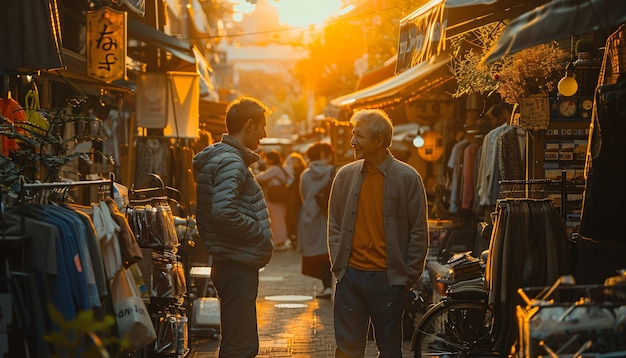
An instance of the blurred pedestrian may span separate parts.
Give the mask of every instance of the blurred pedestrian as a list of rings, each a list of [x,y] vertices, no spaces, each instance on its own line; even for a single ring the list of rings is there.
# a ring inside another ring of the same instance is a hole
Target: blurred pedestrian
[[[256,174],[256,178],[263,188],[269,212],[270,218],[274,249],[278,251],[283,251],[289,248],[287,241],[286,213],[288,192],[288,187],[294,179],[291,176],[285,169],[283,165],[283,158],[279,151],[272,150],[266,153],[266,162],[267,166],[266,170]]]
[[[251,165],[251,169],[254,175],[267,169],[266,158],[266,154],[265,150],[259,148],[254,152],[256,153],[260,156],[260,160],[259,160]]]
[[[298,248],[302,255],[302,274],[322,280],[322,289],[317,294],[317,298],[330,298],[332,293],[332,274],[330,270],[330,262],[328,250],[327,239],[328,202],[319,198],[327,200],[335,169],[332,164],[334,149],[328,142],[316,142],[306,151],[306,155],[309,160],[309,167],[302,172],[300,190],[303,200],[298,227]]]
[[[353,126],[351,143],[356,160],[343,166],[337,171],[330,196],[328,237],[332,271],[337,278],[334,303],[334,328],[337,347],[335,357],[363,357],[365,349],[369,322],[373,325],[375,338],[380,357],[402,357],[402,319],[405,306],[408,302],[410,289],[418,282],[423,272],[428,249],[429,240],[427,224],[427,201],[422,178],[414,168],[394,158],[389,150],[393,133],[393,125],[385,112],[376,108],[357,111],[349,120]]]
[[[258,353],[259,345],[256,304],[259,281],[259,270],[270,261],[272,254],[272,235],[266,202],[261,188],[250,170],[250,165],[260,159],[259,155],[253,152],[257,147],[261,138],[266,136],[266,119],[269,112],[265,105],[252,97],[242,97],[227,105],[225,118],[227,132],[220,141],[205,148],[194,157],[193,166],[197,182],[197,203],[196,218],[199,234],[212,258],[211,278],[220,299],[221,339],[218,357],[255,357]]]
[[[285,159],[285,168],[293,179],[288,188],[288,192],[286,208],[286,214],[285,218],[287,230],[287,236],[289,241],[289,245],[293,247],[297,247],[297,230],[300,210],[303,202],[300,191],[301,176],[303,172],[307,167],[307,163],[302,155],[297,152],[291,152]]]

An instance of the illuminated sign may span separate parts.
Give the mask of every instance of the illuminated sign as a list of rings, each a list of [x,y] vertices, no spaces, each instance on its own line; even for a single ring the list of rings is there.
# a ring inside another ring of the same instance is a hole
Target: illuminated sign
[[[127,79],[126,70],[126,29],[127,16],[126,12],[117,11],[109,8],[104,8],[94,11],[87,12],[87,76],[109,83],[115,80],[123,80]]]
[[[445,1],[439,0],[434,0],[420,8],[408,16],[401,20],[398,48],[398,55],[395,72],[399,73],[420,63],[438,54],[445,48],[445,32],[447,24],[447,19],[445,15]]]

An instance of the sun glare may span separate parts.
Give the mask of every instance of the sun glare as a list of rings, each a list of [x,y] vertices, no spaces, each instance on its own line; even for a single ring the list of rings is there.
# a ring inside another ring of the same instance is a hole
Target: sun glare
[[[340,0],[271,0],[270,3],[278,8],[280,20],[281,24],[299,27],[303,27],[313,25],[318,25],[329,19],[333,15],[337,14],[342,5]]]
[[[339,14],[347,9],[342,9],[342,0],[264,0],[266,5],[268,3],[272,6],[277,8],[281,25],[297,27],[306,27],[312,25],[319,25],[328,20],[331,16]],[[244,0],[229,0],[233,5],[234,14],[233,15],[233,21],[238,22],[242,21],[243,15],[253,12],[258,4],[254,4]]]

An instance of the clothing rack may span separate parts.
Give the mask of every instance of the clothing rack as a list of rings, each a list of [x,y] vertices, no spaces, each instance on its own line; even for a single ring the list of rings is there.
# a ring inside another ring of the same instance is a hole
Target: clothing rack
[[[151,277],[149,290],[150,294],[148,308],[153,318],[156,332],[165,332],[169,326],[167,322],[175,321],[183,327],[184,331],[177,331],[169,335],[159,333],[153,345],[152,356],[184,357],[189,353],[188,342],[184,338],[187,334],[188,327],[187,308],[185,302],[188,290],[189,272],[187,262],[187,244],[179,242],[176,230],[177,218],[172,212],[170,203],[174,204],[184,212],[185,217],[184,225],[188,227],[190,220],[188,200],[186,207],[171,196],[177,196],[180,200],[185,200],[184,196],[178,189],[166,186],[159,175],[152,173],[148,173],[156,182],[156,186],[137,189],[132,185],[129,191],[129,203],[126,213],[132,228],[139,217],[143,206],[151,206],[156,207],[165,205],[172,221],[172,227],[165,223],[154,230],[162,230],[157,234],[151,229],[146,237],[163,235],[157,240],[145,240],[141,229],[134,231],[142,250],[148,250],[140,267],[144,277]],[[175,277],[169,284],[160,285],[163,281],[162,277],[169,277],[168,275]],[[178,268],[185,281],[180,283],[180,276],[175,273]],[[175,241],[169,239],[174,237],[166,234],[172,228]]]
[[[164,200],[172,202],[180,209],[182,209],[185,218],[189,219],[190,215],[189,211],[190,209],[190,203],[178,189],[165,185],[163,180],[159,175],[152,173],[147,174],[152,177],[158,182],[158,186],[154,187],[142,188],[136,189],[133,184],[129,191],[129,197],[131,202],[138,203],[146,202],[152,200]],[[186,202],[182,205],[179,200],[183,200]],[[171,194],[173,194],[178,198],[173,198]]]
[[[24,176],[20,176],[19,183],[18,202],[21,203],[25,197],[27,189],[45,189],[66,188],[75,186],[79,186],[100,185],[110,184],[110,191],[111,197],[114,192],[115,174],[111,172],[109,175],[110,179],[88,180],[77,181],[59,182],[35,183],[26,183]]]
[[[19,229],[19,235],[5,235],[5,203],[2,203],[2,238],[0,242],[3,252],[3,280],[11,296],[11,301],[14,306],[14,316],[16,327],[14,333],[16,338],[23,339],[25,347],[16,349],[23,349],[27,357],[33,352],[37,355],[46,354],[48,347],[41,337],[45,330],[42,313],[33,313],[34,308],[27,305],[29,301],[28,294],[33,287],[43,287],[40,275],[35,274],[29,271],[22,271],[26,264],[27,260],[32,260],[31,256],[27,257],[27,248],[32,242],[32,237],[27,234],[26,219],[27,214],[25,202],[37,197],[36,193],[68,188],[78,186],[110,186],[110,192],[113,196],[115,177],[112,172],[109,179],[60,182],[34,183],[27,183],[27,177],[19,176],[17,195],[16,208],[15,214],[19,214],[19,219],[16,223]],[[43,302],[51,298],[37,295],[38,299]],[[24,286],[28,282],[35,284],[35,286]],[[38,331],[34,336],[32,330]]]
[[[541,199],[545,198],[547,186],[555,182],[550,179],[536,179],[526,180],[521,179],[517,180],[499,180],[500,190],[500,199],[517,199],[521,198],[526,199]]]
[[[509,199],[547,199],[550,192],[550,187],[557,185],[560,185],[561,197],[561,208],[560,213],[563,218],[565,218],[567,214],[567,175],[566,170],[562,170],[561,180],[545,179],[533,179],[525,180],[521,179],[517,180],[503,180],[499,181],[500,187],[500,197],[499,201]]]
[[[68,188],[78,186],[103,185],[110,184],[110,194],[113,198],[115,178],[115,175],[112,171],[109,175],[110,179],[88,180],[79,181],[57,182],[35,183],[26,183],[26,179],[24,176],[20,176],[19,181],[18,199],[17,201],[18,205],[23,204],[25,199],[27,196],[27,190],[38,189],[42,189],[49,190],[47,189]],[[22,223],[21,221],[22,232],[25,232],[25,219],[24,215],[21,215]]]

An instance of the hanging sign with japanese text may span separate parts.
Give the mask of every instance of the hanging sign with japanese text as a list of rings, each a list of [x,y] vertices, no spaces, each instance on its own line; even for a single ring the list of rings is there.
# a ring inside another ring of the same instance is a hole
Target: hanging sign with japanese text
[[[398,54],[395,71],[396,74],[404,71],[424,61],[441,52],[445,47],[445,32],[447,24],[447,20],[445,12],[445,1],[432,1],[401,20],[398,47]]]
[[[521,127],[534,130],[547,129],[550,118],[550,105],[548,96],[542,95],[537,95],[535,96],[520,98],[520,108],[519,123],[512,123],[512,124],[521,126]]]
[[[87,14],[87,76],[109,83],[115,80],[127,80],[126,70],[127,12],[117,11],[106,7],[95,11],[89,11]]]

